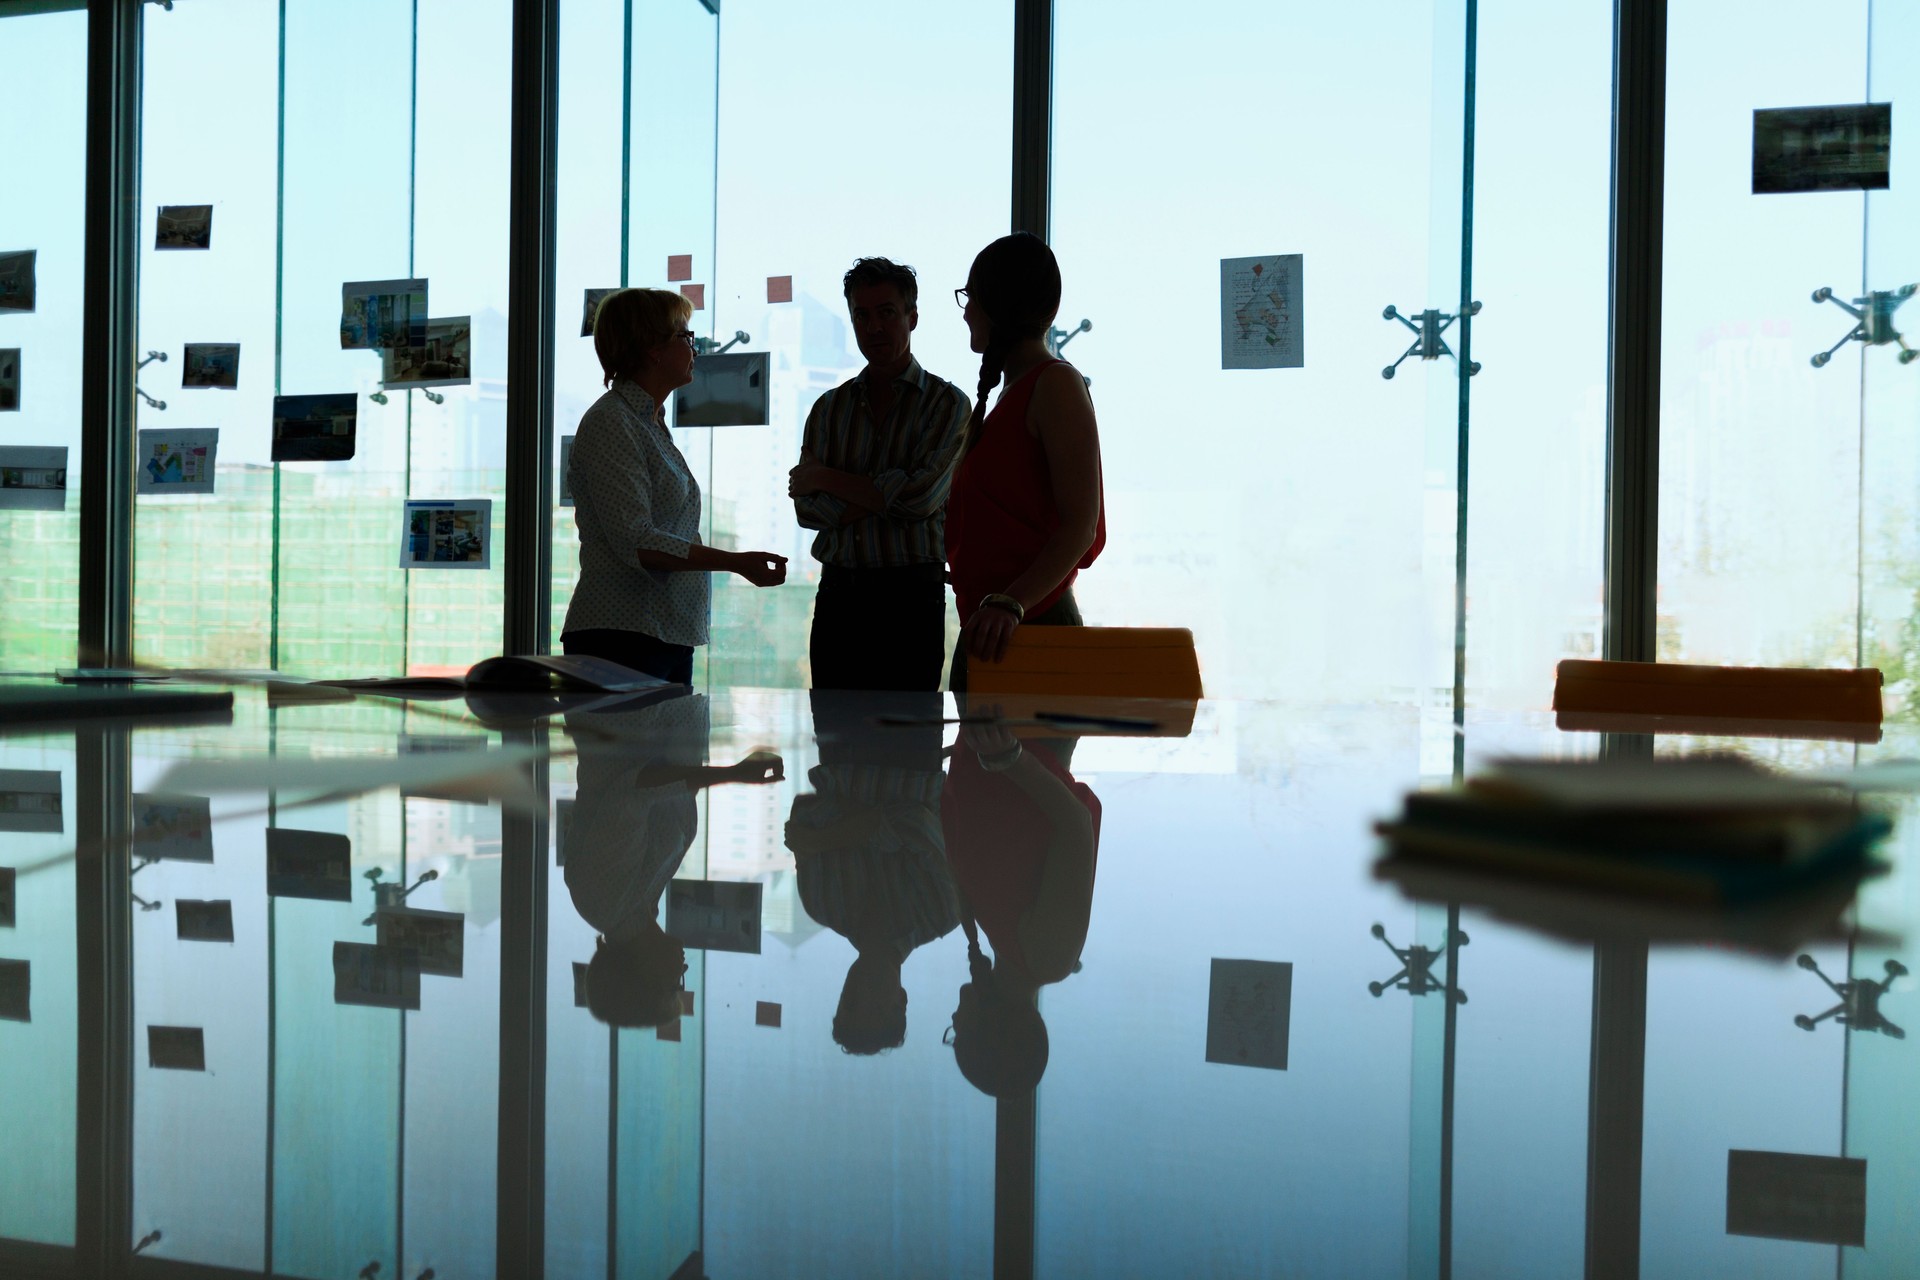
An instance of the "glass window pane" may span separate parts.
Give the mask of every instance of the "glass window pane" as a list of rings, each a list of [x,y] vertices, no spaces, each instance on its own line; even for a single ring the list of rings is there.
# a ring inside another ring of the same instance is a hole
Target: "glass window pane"
[[[0,138],[7,154],[8,180],[0,186],[0,387],[0,524],[0,669],[51,670],[75,662],[77,629],[86,118],[87,20],[85,10],[0,16]],[[20,448],[62,453],[17,454]],[[65,488],[20,487],[59,484]]]

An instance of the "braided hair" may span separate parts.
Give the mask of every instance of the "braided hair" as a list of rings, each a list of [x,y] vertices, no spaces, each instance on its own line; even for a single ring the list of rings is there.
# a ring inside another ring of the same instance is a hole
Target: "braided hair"
[[[988,341],[982,355],[975,407],[967,429],[967,449],[976,441],[985,418],[987,398],[1004,375],[1006,358],[1021,341],[1045,335],[1058,311],[1063,286],[1056,258],[1043,239],[1029,232],[1017,232],[991,242],[976,257],[969,272],[967,289],[970,301],[990,322]]]

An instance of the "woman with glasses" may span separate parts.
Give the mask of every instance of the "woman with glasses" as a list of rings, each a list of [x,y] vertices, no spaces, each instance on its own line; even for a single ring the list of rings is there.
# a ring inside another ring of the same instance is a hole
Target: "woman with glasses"
[[[680,294],[654,289],[624,289],[611,294],[599,305],[594,324],[594,345],[609,389],[582,416],[567,469],[580,541],[580,577],[569,606],[561,639],[565,653],[606,659],[674,683],[691,684],[693,648],[706,643],[711,571],[731,572],[762,588],[785,580],[786,558],[766,552],[731,552],[700,544],[701,491],[664,423],[666,397],[691,381],[695,352],[691,303]]]
[[[1062,288],[1058,264],[1044,240],[1018,232],[990,243],[974,260],[966,287],[956,291],[975,351],[982,355],[976,406],[947,506],[946,549],[963,632],[952,663],[951,688],[964,693],[968,660],[999,662],[1019,625],[1080,625],[1082,620],[1071,589],[1078,572],[1091,565],[1105,544],[1100,452],[1094,411],[1085,381],[1072,366],[1054,356],[1045,341],[1059,307]],[[1003,388],[992,413],[986,411],[987,397],[997,384]]]

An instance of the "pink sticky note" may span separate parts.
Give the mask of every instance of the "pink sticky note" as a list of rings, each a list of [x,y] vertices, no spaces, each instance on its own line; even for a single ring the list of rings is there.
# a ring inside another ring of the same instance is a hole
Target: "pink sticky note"
[[[793,284],[791,275],[769,277],[767,281],[767,303],[790,303],[793,299]]]
[[[686,990],[681,990],[681,1011],[683,1016],[692,1016],[695,1010],[694,999],[694,993]]]
[[[670,283],[690,280],[692,276],[692,254],[687,254],[668,255],[667,277]]]
[[[782,1006],[777,1003],[757,1001],[755,1022],[757,1026],[776,1028],[781,1027]]]
[[[686,284],[681,287],[681,293],[692,303],[694,311],[704,310],[704,284]]]
[[[670,1022],[659,1025],[656,1029],[656,1038],[660,1041],[680,1042],[681,1038],[681,1022],[677,1018]]]

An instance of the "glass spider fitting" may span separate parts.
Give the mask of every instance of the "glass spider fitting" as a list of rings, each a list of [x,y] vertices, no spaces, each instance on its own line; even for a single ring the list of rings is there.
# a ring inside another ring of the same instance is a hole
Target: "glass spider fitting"
[[[1442,313],[1435,309],[1428,309],[1411,318],[1399,312],[1395,306],[1389,305],[1382,312],[1383,319],[1399,321],[1415,334],[1414,341],[1398,360],[1381,371],[1383,379],[1392,379],[1401,363],[1416,355],[1424,361],[1432,361],[1444,356],[1457,358],[1442,336],[1461,316]],[[1471,316],[1480,314],[1483,304],[1474,300],[1464,314]],[[1467,370],[1469,376],[1477,374],[1483,366],[1477,361],[1468,363]]]
[[[1869,346],[1895,344],[1901,349],[1897,359],[1902,364],[1910,363],[1920,356],[1920,352],[1907,346],[1903,336],[1893,326],[1893,316],[1902,304],[1920,290],[1920,284],[1910,284],[1894,290],[1873,291],[1849,304],[1834,296],[1831,288],[1821,287],[1811,294],[1814,303],[1831,302],[1857,320],[1855,326],[1828,350],[1810,357],[1814,368],[1824,367],[1840,347],[1851,341],[1859,341]]]
[[[136,379],[135,392],[145,404],[158,411],[164,411],[168,408],[165,401],[157,399],[139,387],[137,381],[138,373],[148,365],[155,362],[165,363],[169,359],[165,351],[151,350],[136,364]]]
[[[394,907],[404,906],[409,896],[424,884],[438,878],[438,871],[430,869],[423,872],[410,887],[399,881],[383,881],[384,870],[380,868],[373,868],[362,874],[370,883],[375,896],[376,912],[365,919],[362,925],[373,925],[376,921],[379,910]]]
[[[694,341],[696,355],[715,355],[724,353],[736,345],[752,341],[749,334],[745,330],[737,330],[731,339],[722,345],[714,339],[695,336]]]
[[[1898,960],[1888,959],[1883,966],[1887,976],[1883,982],[1863,977],[1844,983],[1836,983],[1822,972],[1811,955],[1801,954],[1796,961],[1800,968],[1813,972],[1834,992],[1841,1002],[1817,1016],[1796,1015],[1794,1024],[1805,1031],[1813,1031],[1818,1023],[1831,1019],[1855,1031],[1878,1032],[1895,1039],[1905,1039],[1905,1030],[1886,1019],[1879,1011],[1879,1001],[1896,979],[1909,972]]]
[[[1390,950],[1403,967],[1384,982],[1370,982],[1367,989],[1376,999],[1389,989],[1401,989],[1416,997],[1446,990],[1447,982],[1434,978],[1433,967],[1437,960],[1469,942],[1468,936],[1462,931],[1450,931],[1445,947],[1431,948],[1416,944],[1404,949],[1396,947],[1387,939],[1383,924],[1375,923],[1369,932]],[[1455,1004],[1467,1003],[1467,994],[1457,987],[1452,991]]]

